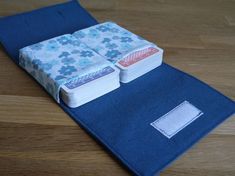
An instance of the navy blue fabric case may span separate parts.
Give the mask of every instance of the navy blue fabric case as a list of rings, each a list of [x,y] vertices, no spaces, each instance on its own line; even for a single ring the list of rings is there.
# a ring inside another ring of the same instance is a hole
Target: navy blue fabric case
[[[73,109],[69,108],[62,101],[60,105],[63,110],[94,137],[97,139],[130,169],[136,175],[148,176],[157,174],[169,164],[214,128],[235,112],[235,103],[204,83],[191,76],[176,69],[164,63],[163,65],[156,69],[128,84],[122,84],[120,88],[80,107]],[[7,52],[14,62],[18,64],[18,50],[28,45],[60,35],[73,32],[96,24],[98,22],[75,1],[71,1],[66,3],[41,9],[34,11],[0,19],[0,41]],[[191,123],[169,139],[149,124],[170,111],[184,101],[188,101],[203,112],[203,115]]]

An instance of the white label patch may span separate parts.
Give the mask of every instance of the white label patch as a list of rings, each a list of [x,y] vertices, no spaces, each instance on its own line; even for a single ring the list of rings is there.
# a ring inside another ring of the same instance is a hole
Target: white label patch
[[[187,126],[203,114],[204,113],[187,101],[185,101],[155,121],[151,123],[151,125],[165,136],[168,138],[170,138],[172,137]]]

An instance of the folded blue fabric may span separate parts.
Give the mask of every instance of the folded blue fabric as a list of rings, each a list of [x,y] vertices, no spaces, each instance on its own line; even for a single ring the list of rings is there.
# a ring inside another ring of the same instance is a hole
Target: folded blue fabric
[[[75,120],[102,142],[110,150],[137,175],[148,176],[152,176],[159,172],[167,166],[174,160],[194,144],[201,138],[235,112],[235,103],[207,85],[193,77],[178,70],[164,63],[162,66],[127,84],[122,84],[120,88],[108,94],[80,107],[72,110],[62,103],[62,108]],[[151,123],[158,119],[186,100],[191,103],[204,113],[192,123],[183,129],[171,138],[167,138],[160,132],[151,126]]]
[[[65,34],[74,32],[77,30],[85,28],[97,24],[97,21],[84,9],[80,5],[76,0],[73,0],[66,3],[40,9],[33,11],[11,16],[5,17],[0,18],[0,40],[3,46],[12,59],[18,64],[19,49],[54,37]]]
[[[128,84],[124,84],[118,89],[110,93],[80,107],[72,109],[68,107],[61,101],[60,106],[79,124],[105,146],[131,170],[134,174],[138,175],[149,176],[158,173],[179,156],[215,127],[235,112],[235,103],[231,100],[197,79],[174,68],[166,64],[164,64],[156,69]],[[95,20],[75,2],[70,2],[64,4],[55,6],[16,16],[0,19],[0,40],[8,53],[17,64],[18,62],[18,49],[22,48],[28,45],[66,33],[71,33],[83,28],[96,24]],[[166,123],[171,123],[167,127]]]

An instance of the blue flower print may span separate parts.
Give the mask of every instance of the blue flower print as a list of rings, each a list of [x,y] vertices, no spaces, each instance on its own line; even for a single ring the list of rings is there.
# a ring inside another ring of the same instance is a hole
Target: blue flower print
[[[66,77],[61,75],[59,75],[55,77],[55,81],[56,79],[57,81],[63,79],[67,78]]]
[[[132,42],[133,40],[129,37],[121,37],[121,42],[125,42],[124,43],[128,42]]]
[[[113,28],[109,30],[113,33],[118,33],[119,31],[119,29],[115,28]]]
[[[75,54],[81,53],[80,52],[79,50],[74,50],[70,53]]]
[[[71,75],[72,73],[77,71],[77,69],[73,66],[62,66],[60,70],[59,71],[60,74],[67,76],[67,75]]]
[[[90,51],[81,51],[80,56],[83,57],[91,57],[95,55]]]
[[[58,59],[54,59],[49,62],[47,62],[53,66],[57,66],[56,65],[60,64],[60,60]]]
[[[98,30],[102,32],[106,32],[110,30],[109,29],[107,26],[100,25],[100,26],[96,28]]]
[[[30,49],[38,51],[42,49],[43,45],[44,44],[38,43],[33,45],[32,46],[31,44]]]
[[[85,37],[86,35],[84,32],[80,31],[77,32],[73,34],[76,38],[80,38],[80,39]]]
[[[69,56],[71,54],[68,52],[62,52],[62,54],[58,56],[60,57],[58,58],[65,58]]]
[[[86,67],[91,64],[91,61],[87,59],[83,59],[79,60],[79,63],[78,63],[80,67],[84,68],[85,67]]]
[[[37,59],[36,59],[32,61],[33,67],[35,69],[39,69],[39,68],[42,64],[41,60]]]
[[[66,57],[62,59],[62,63],[65,63],[63,64],[67,65],[75,63],[75,59],[71,57]]]
[[[70,43],[71,45],[76,46],[80,46],[81,42],[78,40],[71,40]]]
[[[111,22],[107,22],[109,23],[105,23],[105,26],[110,27],[108,28],[114,27],[114,24]]]
[[[108,38],[104,38],[102,42],[103,43],[107,43],[111,41],[112,40]]]
[[[94,38],[99,38],[100,36],[99,32],[95,29],[90,29],[88,35],[89,37]]]
[[[30,73],[34,78],[36,76],[36,72],[35,71],[31,71]]]
[[[121,35],[127,36],[125,37],[129,36],[129,37],[133,34],[128,31],[123,31],[122,30]]]
[[[60,44],[65,45],[69,44],[71,41],[68,37],[64,36],[61,37],[56,40],[60,43]]]
[[[25,62],[26,66],[30,65],[31,63],[31,62],[28,58]]]
[[[47,42],[51,43],[55,43],[58,42],[54,39],[51,39]]]
[[[117,40],[121,38],[118,36],[113,36],[112,39]]]
[[[24,57],[20,55],[20,57],[19,61],[20,65],[24,68],[26,67],[26,62]]]
[[[43,63],[45,64],[41,64],[42,70],[46,70],[47,71],[51,69],[52,67],[52,65],[48,63]]]
[[[48,78],[52,77],[51,76],[51,73],[47,73],[46,76]]]
[[[59,49],[59,45],[55,42],[56,43],[52,42],[49,42],[46,47],[47,51],[53,51],[51,52],[56,51]]]
[[[117,50],[110,50],[104,55],[107,57],[112,58],[112,59],[117,57],[118,56],[122,54]]]
[[[40,84],[44,85],[44,81],[43,72],[42,70],[38,70],[40,71],[37,73],[38,77],[37,75],[37,80],[38,80]]]
[[[54,86],[52,84],[48,83],[46,85],[46,90],[51,94],[55,93],[54,92]]]
[[[111,49],[111,50],[117,48],[118,46],[116,44],[112,43],[107,43],[106,46],[106,48]]]

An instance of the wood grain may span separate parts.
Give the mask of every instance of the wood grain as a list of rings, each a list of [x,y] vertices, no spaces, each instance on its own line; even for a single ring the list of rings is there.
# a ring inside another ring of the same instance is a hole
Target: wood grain
[[[21,175],[28,176],[35,175],[82,175],[86,176],[93,175],[107,176],[126,175],[131,175],[124,167],[78,126],[74,123],[36,83],[12,62],[1,48],[0,56],[0,175],[6,176]],[[235,97],[235,0],[178,0],[174,1],[168,0],[108,0],[82,0],[81,3],[95,16],[101,21],[111,20],[156,43],[165,50],[164,58],[166,62],[199,78],[234,100]],[[230,118],[162,173],[163,176],[235,176],[235,118]],[[64,1],[65,0],[45,0],[41,1],[27,0],[0,0],[0,16],[5,16],[31,10]]]

